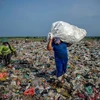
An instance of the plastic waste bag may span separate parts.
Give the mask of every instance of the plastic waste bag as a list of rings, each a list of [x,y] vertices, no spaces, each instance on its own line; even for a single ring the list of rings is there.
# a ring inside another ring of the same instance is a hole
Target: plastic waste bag
[[[56,21],[58,22],[54,22],[52,25],[51,32],[54,38],[55,37],[59,37],[63,42],[72,43],[76,43],[83,39],[86,35],[86,30],[76,27],[78,26],[71,25],[68,23],[61,21]],[[49,37],[50,32],[48,35]]]
[[[32,95],[33,96],[35,92],[34,88],[31,88],[27,90],[24,92],[24,95]]]
[[[47,40],[48,42],[50,38],[53,38],[53,35],[50,31],[48,34]]]
[[[0,81],[2,81],[6,80],[7,76],[7,75],[6,71],[5,73],[0,73]]]

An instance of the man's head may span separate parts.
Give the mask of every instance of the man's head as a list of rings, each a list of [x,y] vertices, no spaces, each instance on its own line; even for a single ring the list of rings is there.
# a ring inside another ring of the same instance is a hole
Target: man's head
[[[8,42],[3,42],[3,45],[8,45]]]
[[[61,38],[55,37],[53,40],[55,44],[60,44],[61,40],[59,39]]]

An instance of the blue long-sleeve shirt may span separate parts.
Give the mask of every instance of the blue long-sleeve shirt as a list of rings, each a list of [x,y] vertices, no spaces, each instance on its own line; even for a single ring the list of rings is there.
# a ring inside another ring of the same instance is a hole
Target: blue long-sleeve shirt
[[[68,59],[67,46],[67,44],[63,42],[59,43],[61,44],[55,44],[53,41],[52,45],[54,52],[54,56],[56,57],[63,58],[61,59],[67,58]]]

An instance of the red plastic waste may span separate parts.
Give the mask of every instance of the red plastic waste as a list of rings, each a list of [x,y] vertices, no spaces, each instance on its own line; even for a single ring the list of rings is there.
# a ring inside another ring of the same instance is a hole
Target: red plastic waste
[[[8,76],[7,75],[7,73],[0,73],[0,78]]]
[[[100,94],[95,94],[94,97],[90,97],[90,100],[98,100],[96,99],[100,100],[97,98],[100,97]]]
[[[84,94],[81,94],[77,93],[76,95],[81,98],[85,98],[84,99],[86,98]]]
[[[0,80],[3,80],[1,81],[6,80],[7,74],[5,71],[4,73],[0,73]]]
[[[35,93],[35,92],[34,88],[31,88],[27,90],[24,92],[24,95],[29,95],[33,96]]]

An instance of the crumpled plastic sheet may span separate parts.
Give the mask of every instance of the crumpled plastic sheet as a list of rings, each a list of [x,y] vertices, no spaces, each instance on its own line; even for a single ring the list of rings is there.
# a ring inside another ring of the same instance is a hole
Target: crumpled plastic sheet
[[[70,24],[66,22],[60,21],[55,22],[53,23],[51,28],[51,32],[53,35],[53,37],[59,37],[63,42],[70,43],[76,43],[83,39],[86,35],[87,33],[85,29],[79,28],[76,26]]]

